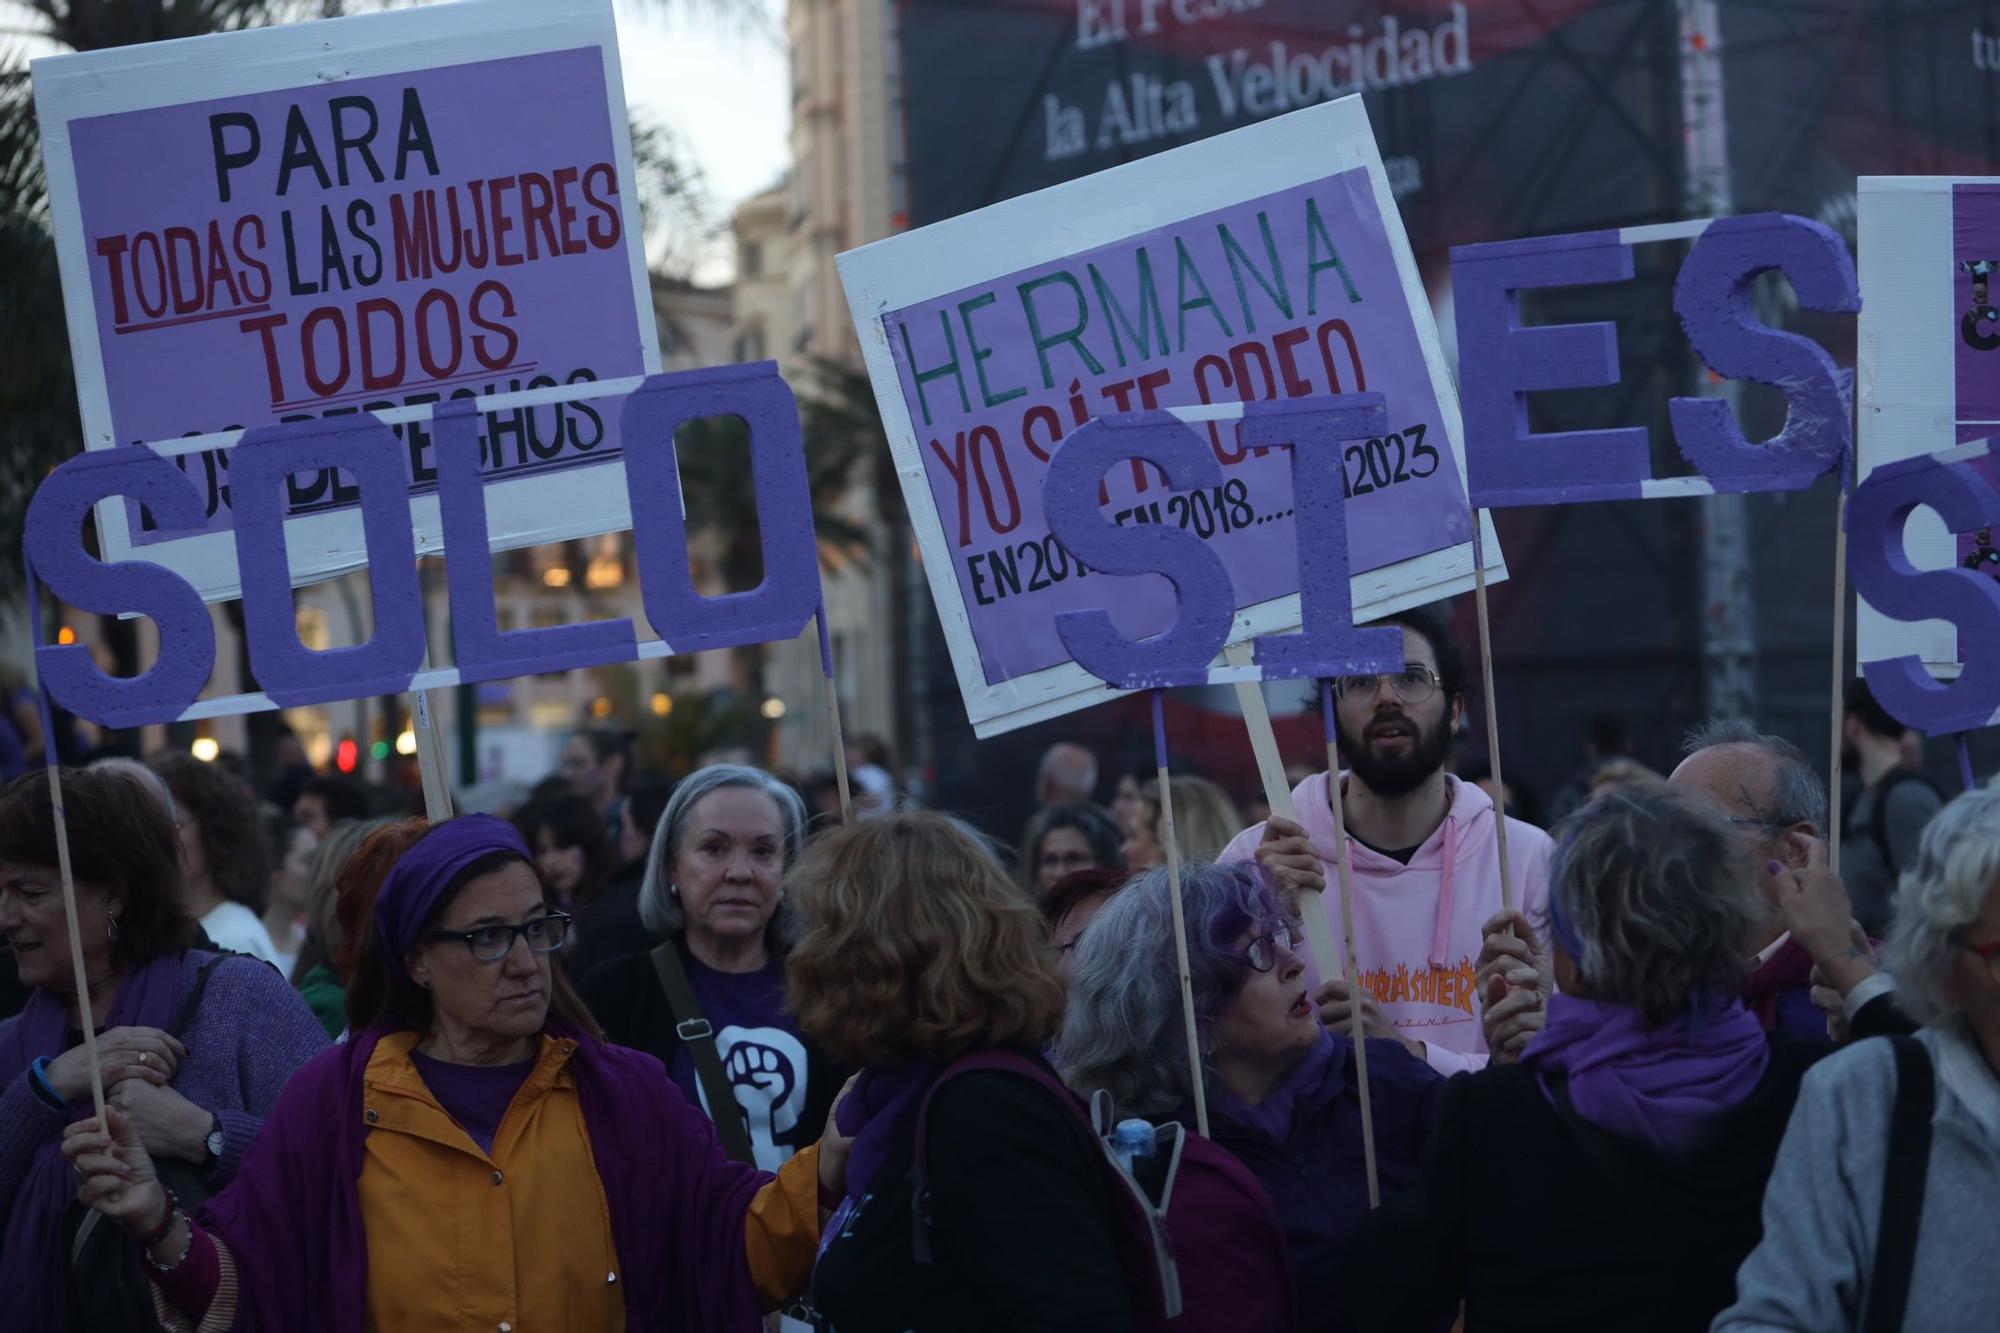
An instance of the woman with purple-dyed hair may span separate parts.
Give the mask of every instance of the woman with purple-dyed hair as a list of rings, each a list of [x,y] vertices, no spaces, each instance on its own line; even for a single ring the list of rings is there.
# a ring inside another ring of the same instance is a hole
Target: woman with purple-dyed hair
[[[1261,870],[1248,863],[1188,863],[1181,869],[1189,958],[1212,1139],[1247,1164],[1270,1195],[1286,1232],[1301,1331],[1341,1329],[1335,1261],[1368,1211],[1359,1100],[1348,1037],[1323,1027],[1311,998],[1295,925]],[[1192,1090],[1173,933],[1171,892],[1166,870],[1154,870],[1129,882],[1098,914],[1073,951],[1068,1012],[1058,1045],[1065,1078],[1081,1093],[1109,1090],[1120,1113],[1193,1125]],[[1443,1080],[1395,1040],[1370,1039],[1367,1049],[1378,1165],[1385,1190],[1414,1180],[1418,1153],[1437,1106]]]
[[[1737,1267],[1758,1241],[1762,1195],[1806,1068],[1828,1047],[1762,1028],[1741,997],[1745,967],[1740,941],[1764,907],[1760,880],[1769,875],[1721,811],[1702,797],[1663,783],[1610,790],[1572,817],[1552,864],[1548,905],[1554,987],[1544,1024],[1519,1059],[1450,1081],[1417,1190],[1384,1205],[1352,1250],[1346,1291],[1356,1328],[1405,1328],[1412,1313],[1447,1313],[1463,1302],[1468,1326],[1482,1330],[1674,1331],[1703,1328],[1732,1298]],[[1540,945],[1527,942],[1540,971]]]

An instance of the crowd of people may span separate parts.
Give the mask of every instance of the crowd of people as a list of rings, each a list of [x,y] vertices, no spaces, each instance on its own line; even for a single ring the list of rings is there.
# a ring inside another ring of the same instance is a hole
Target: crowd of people
[[[1904,732],[1859,688],[1847,702],[1856,789],[1838,803],[1798,748],[1743,721],[1702,726],[1664,776],[1632,760],[1609,730],[1538,828],[1513,792],[1451,759],[1470,676],[1440,611],[1400,612],[1404,669],[1331,682],[1343,771],[1298,774],[1295,818],[1248,819],[1223,789],[1192,774],[1104,773],[1083,746],[1052,746],[1036,777],[1037,810],[1014,848],[896,798],[886,755],[858,752],[852,821],[825,794],[748,765],[711,762],[674,782],[635,771],[620,736],[580,730],[549,781],[498,808],[437,821],[381,810],[343,780],[302,775],[275,801],[226,767],[172,754],[61,772],[86,986],[75,984],[47,783],[37,774],[0,786],[0,971],[20,988],[0,1026],[0,1263],[11,1283],[6,1327],[103,1329],[894,1330],[1949,1330],[1990,1325],[2000,1271],[1976,1261],[2000,1175],[2000,790],[1944,797],[1913,769]],[[1345,942],[1336,871],[1349,865],[1355,973],[1323,975],[1303,943],[1310,910]],[[96,1116],[83,1025],[91,1025],[108,1111]]]

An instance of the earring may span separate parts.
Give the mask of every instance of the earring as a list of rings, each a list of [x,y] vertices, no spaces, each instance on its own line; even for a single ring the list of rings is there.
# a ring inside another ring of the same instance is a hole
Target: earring
[[[107,934],[109,942],[116,944],[119,938],[118,919],[114,914],[107,917]]]

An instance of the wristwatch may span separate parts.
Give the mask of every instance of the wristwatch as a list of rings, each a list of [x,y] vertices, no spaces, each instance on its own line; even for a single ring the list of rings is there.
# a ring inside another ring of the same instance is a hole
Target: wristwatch
[[[211,1127],[204,1139],[205,1158],[203,1164],[204,1169],[212,1170],[218,1163],[224,1147],[224,1132],[218,1116],[211,1113]]]

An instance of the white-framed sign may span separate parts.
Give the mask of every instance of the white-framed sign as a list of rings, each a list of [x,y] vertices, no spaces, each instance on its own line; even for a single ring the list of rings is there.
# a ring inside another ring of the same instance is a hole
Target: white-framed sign
[[[1107,577],[1080,568],[1047,533],[1040,492],[1049,451],[1065,433],[1096,415],[1145,408],[1175,409],[1205,430],[1226,479],[1223,486],[1171,495],[1142,466],[1113,470],[1100,493],[1107,517],[1118,523],[1166,522],[1196,531],[1228,566],[1239,599],[1229,644],[1298,626],[1297,565],[1286,452],[1244,450],[1234,420],[1243,401],[1375,390],[1386,395],[1391,433],[1349,446],[1343,464],[1356,620],[1469,589],[1474,570],[1458,404],[1427,300],[1361,100],[1354,96],[1230,132],[848,252],[838,263],[971,723],[982,738],[1088,706],[1117,693],[1067,658],[1053,627],[1058,612],[1100,606],[1134,639],[1162,631],[1174,616],[1171,588],[1162,576]],[[1506,573],[1489,525],[1485,553],[1489,580]],[[1214,679],[1242,674],[1217,662]]]
[[[97,509],[106,559],[146,558],[172,568],[211,601],[239,597],[223,446],[243,428],[343,413],[411,408],[448,398],[513,395],[657,373],[659,362],[611,0],[465,0],[453,3],[40,59],[31,64],[87,448],[214,436],[216,447],[175,456],[208,515],[201,529],[163,531],[133,502],[109,500]],[[481,432],[495,550],[630,527],[616,423],[583,400],[488,412]],[[335,469],[291,480],[286,529],[295,582],[321,580],[367,563],[356,495]],[[420,551],[440,547],[431,442],[422,421],[403,421]]]
[[[1861,177],[1858,182],[1858,272],[1865,303],[1859,320],[1857,481],[1885,463],[1948,451],[1960,445],[2000,436],[2000,177]],[[1961,669],[1956,631],[1949,621],[1892,621],[1862,599],[1857,606],[1857,671],[1862,663],[1915,655],[1940,678],[1955,678]],[[1926,508],[1911,515],[1904,546],[1914,567],[1932,569],[1961,565],[1993,573],[2000,565],[1996,534],[1952,534],[1938,514]],[[1974,464],[2000,483],[1988,458]]]

